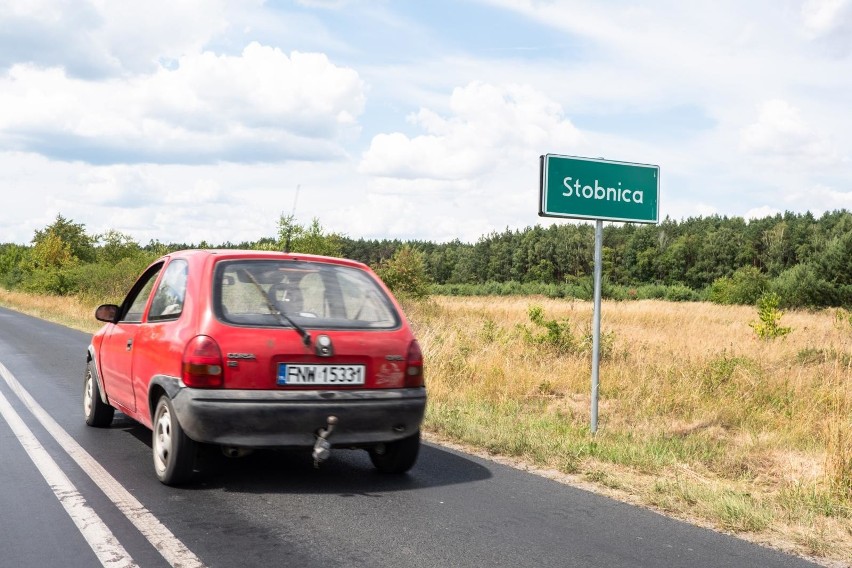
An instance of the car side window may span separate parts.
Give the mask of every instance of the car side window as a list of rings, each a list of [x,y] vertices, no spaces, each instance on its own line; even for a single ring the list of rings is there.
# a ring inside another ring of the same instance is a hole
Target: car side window
[[[137,323],[142,321],[142,316],[155,282],[163,265],[160,265],[146,273],[137,282],[124,302],[123,306],[128,306],[126,312],[120,320],[124,322]]]
[[[157,321],[177,319],[182,312],[185,299],[188,269],[188,263],[183,260],[173,260],[167,267],[154,295],[147,321]]]

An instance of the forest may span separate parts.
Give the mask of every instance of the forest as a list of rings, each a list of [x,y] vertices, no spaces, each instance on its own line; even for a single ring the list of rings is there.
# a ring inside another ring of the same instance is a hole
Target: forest
[[[563,222],[492,233],[481,237],[476,243],[354,239],[324,228],[317,218],[304,225],[291,216],[280,216],[277,234],[247,243],[137,243],[128,235],[114,230],[101,234],[88,234],[84,225],[59,215],[52,224],[36,231],[30,244],[0,243],[0,286],[36,293],[121,298],[138,273],[155,258],[167,252],[187,248],[246,248],[322,254],[352,258],[373,266],[395,291],[415,295],[505,295],[540,294],[550,297],[591,298],[594,263],[594,226],[589,223]],[[852,214],[843,208],[820,215],[788,212],[753,220],[715,215],[678,221],[667,218],[658,225],[607,224],[603,234],[603,297],[618,300],[657,298],[678,301],[709,301],[724,304],[753,304],[766,293],[776,294],[783,308],[852,307]]]

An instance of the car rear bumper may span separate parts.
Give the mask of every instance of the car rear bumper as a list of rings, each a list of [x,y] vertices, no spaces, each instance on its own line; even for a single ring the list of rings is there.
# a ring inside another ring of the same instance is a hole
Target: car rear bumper
[[[273,447],[309,447],[315,443],[317,430],[327,427],[329,416],[337,416],[337,423],[328,441],[335,447],[349,447],[364,446],[401,439],[413,435],[420,427],[425,413],[426,395],[424,388],[368,390],[310,390],[288,391],[224,390],[182,388],[173,396],[172,403],[181,426],[189,437],[198,442],[250,448]]]

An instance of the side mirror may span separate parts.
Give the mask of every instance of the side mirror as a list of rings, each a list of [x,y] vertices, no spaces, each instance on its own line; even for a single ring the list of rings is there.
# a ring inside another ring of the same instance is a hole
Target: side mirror
[[[95,314],[95,318],[100,321],[111,323],[116,323],[120,307],[113,304],[105,304],[97,307]]]

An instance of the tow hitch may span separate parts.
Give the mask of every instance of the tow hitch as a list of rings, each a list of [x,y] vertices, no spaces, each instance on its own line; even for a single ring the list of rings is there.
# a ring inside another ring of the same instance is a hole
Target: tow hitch
[[[320,463],[326,460],[330,455],[331,445],[328,439],[338,421],[337,417],[332,415],[327,418],[327,428],[320,428],[317,433],[317,438],[313,450],[314,467],[318,468]]]

